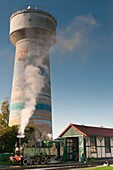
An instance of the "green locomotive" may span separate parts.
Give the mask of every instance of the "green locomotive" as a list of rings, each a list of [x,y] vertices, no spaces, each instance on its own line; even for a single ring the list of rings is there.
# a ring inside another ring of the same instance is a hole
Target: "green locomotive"
[[[37,165],[38,164],[44,164],[49,163],[56,160],[61,160],[64,153],[64,149],[63,142],[59,140],[52,140],[54,141],[49,141],[37,142],[34,147],[33,145],[32,147],[24,144],[19,147],[15,148],[15,155],[10,157],[10,161],[15,162],[16,162],[20,163],[24,165],[33,164]]]

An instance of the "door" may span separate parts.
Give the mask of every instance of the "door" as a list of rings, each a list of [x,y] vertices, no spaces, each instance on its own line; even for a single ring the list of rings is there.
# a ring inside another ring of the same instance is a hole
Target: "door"
[[[66,144],[67,156],[67,160],[70,160],[68,161],[73,160],[78,161],[78,155],[79,151],[78,142],[78,137],[74,137],[76,138],[66,138]]]

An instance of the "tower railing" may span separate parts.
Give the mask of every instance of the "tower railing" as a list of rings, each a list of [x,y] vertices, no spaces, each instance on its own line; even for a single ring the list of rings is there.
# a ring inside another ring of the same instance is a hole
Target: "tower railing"
[[[54,12],[49,9],[48,9],[44,7],[37,6],[33,5],[30,5],[26,8],[29,10],[36,10],[44,12],[46,12],[52,15],[56,18],[56,16]]]
[[[23,9],[25,10],[21,10],[14,13],[12,15],[10,18],[10,19],[14,16],[19,13],[24,12],[28,10],[29,11],[37,11],[48,14],[49,15],[54,18],[55,22],[56,21],[56,17],[55,13],[48,9],[44,7],[37,6],[33,5],[29,5],[27,8],[27,10]]]

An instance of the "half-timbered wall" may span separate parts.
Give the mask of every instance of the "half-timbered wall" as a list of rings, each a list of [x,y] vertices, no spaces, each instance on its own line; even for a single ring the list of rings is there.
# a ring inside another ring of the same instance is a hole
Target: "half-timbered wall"
[[[113,157],[113,138],[110,138],[110,152],[108,153],[106,152],[105,145],[105,138],[103,137],[96,137],[96,152],[91,152],[91,137],[87,137],[86,140],[86,157],[89,158],[104,158]]]

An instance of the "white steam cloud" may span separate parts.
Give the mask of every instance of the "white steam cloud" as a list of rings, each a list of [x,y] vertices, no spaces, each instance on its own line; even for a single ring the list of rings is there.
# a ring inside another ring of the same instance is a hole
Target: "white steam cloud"
[[[91,15],[81,15],[83,16],[78,16],[66,27],[59,31],[57,39],[57,43],[56,47],[58,50],[56,51],[60,51],[61,53],[74,52],[72,51],[83,50],[80,48],[89,48],[87,47],[91,46],[92,41],[91,38],[91,33],[92,33],[94,29],[98,24],[94,17]]]
[[[40,92],[41,90],[44,86],[44,77],[40,74],[40,70],[39,68],[32,65],[27,65],[29,66],[26,66],[24,74],[24,84],[25,88],[24,95],[25,107],[21,112],[21,121],[19,130],[19,134],[23,135],[24,133],[25,128],[29,122],[30,117],[31,117],[34,112],[36,103],[37,96]]]

